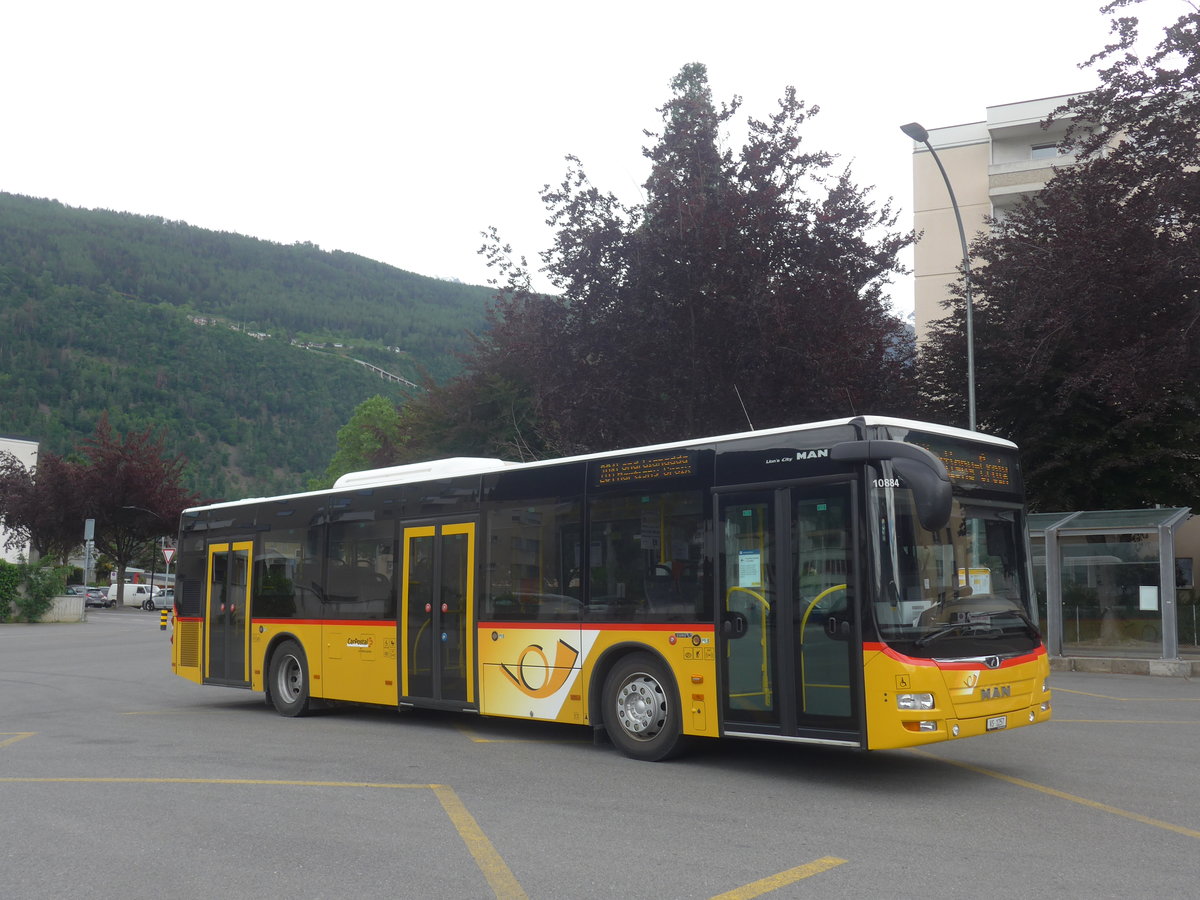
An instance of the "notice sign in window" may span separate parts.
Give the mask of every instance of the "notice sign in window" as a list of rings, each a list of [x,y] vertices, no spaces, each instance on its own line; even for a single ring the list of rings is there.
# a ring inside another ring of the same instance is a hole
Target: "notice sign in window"
[[[600,486],[640,483],[668,478],[691,476],[696,473],[696,456],[693,450],[599,462],[595,464],[595,485]]]
[[[754,550],[740,550],[738,561],[738,587],[762,587],[762,557],[761,552]]]

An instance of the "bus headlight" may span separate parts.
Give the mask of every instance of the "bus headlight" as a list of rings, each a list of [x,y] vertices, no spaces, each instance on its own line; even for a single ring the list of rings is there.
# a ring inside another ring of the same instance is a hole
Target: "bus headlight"
[[[932,710],[934,707],[934,696],[930,693],[904,693],[896,695],[897,705],[897,709],[904,710]]]
[[[1042,693],[1046,693],[1049,691],[1049,687],[1048,680],[1044,680],[1042,686]]]

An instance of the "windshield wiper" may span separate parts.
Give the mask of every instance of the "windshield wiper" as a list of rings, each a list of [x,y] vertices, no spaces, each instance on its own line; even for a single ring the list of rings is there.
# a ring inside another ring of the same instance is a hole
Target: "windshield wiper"
[[[916,647],[923,647],[934,641],[960,630],[969,629],[969,636],[991,639],[1002,636],[1003,631],[986,623],[961,622],[949,625],[939,630],[926,635],[914,641]]]
[[[916,646],[922,647],[959,629],[983,626],[990,632],[998,632],[993,634],[976,631],[971,636],[982,637],[1000,637],[1004,629],[993,627],[990,623],[994,616],[1012,615],[1021,621],[1030,637],[1038,641],[1042,641],[1042,636],[1037,626],[1024,611],[1017,607],[1009,609],[980,612],[970,612],[968,620],[950,624],[915,641]]]

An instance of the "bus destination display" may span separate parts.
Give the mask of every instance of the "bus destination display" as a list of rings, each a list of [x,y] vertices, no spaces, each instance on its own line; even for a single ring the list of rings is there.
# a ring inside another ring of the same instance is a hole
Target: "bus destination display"
[[[1014,480],[1014,465],[1010,455],[1000,454],[987,447],[951,447],[943,445],[926,447],[944,463],[951,481],[996,490],[1012,490],[1016,488]]]
[[[681,451],[672,453],[597,462],[595,469],[595,482],[597,486],[639,483],[667,478],[692,476],[696,474],[696,455],[694,451]]]

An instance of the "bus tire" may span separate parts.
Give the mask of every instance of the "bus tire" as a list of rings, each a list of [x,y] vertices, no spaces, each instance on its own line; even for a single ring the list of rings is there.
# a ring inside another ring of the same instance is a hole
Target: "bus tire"
[[[278,646],[271,658],[268,679],[268,693],[277,712],[282,716],[293,717],[306,715],[310,711],[309,688],[309,674],[306,657],[301,646],[295,640],[286,640]]]
[[[629,757],[646,761],[661,761],[676,755],[684,749],[678,697],[673,688],[673,680],[663,664],[648,653],[633,653],[617,662],[606,677],[602,694],[602,709],[605,728],[614,745]]]

